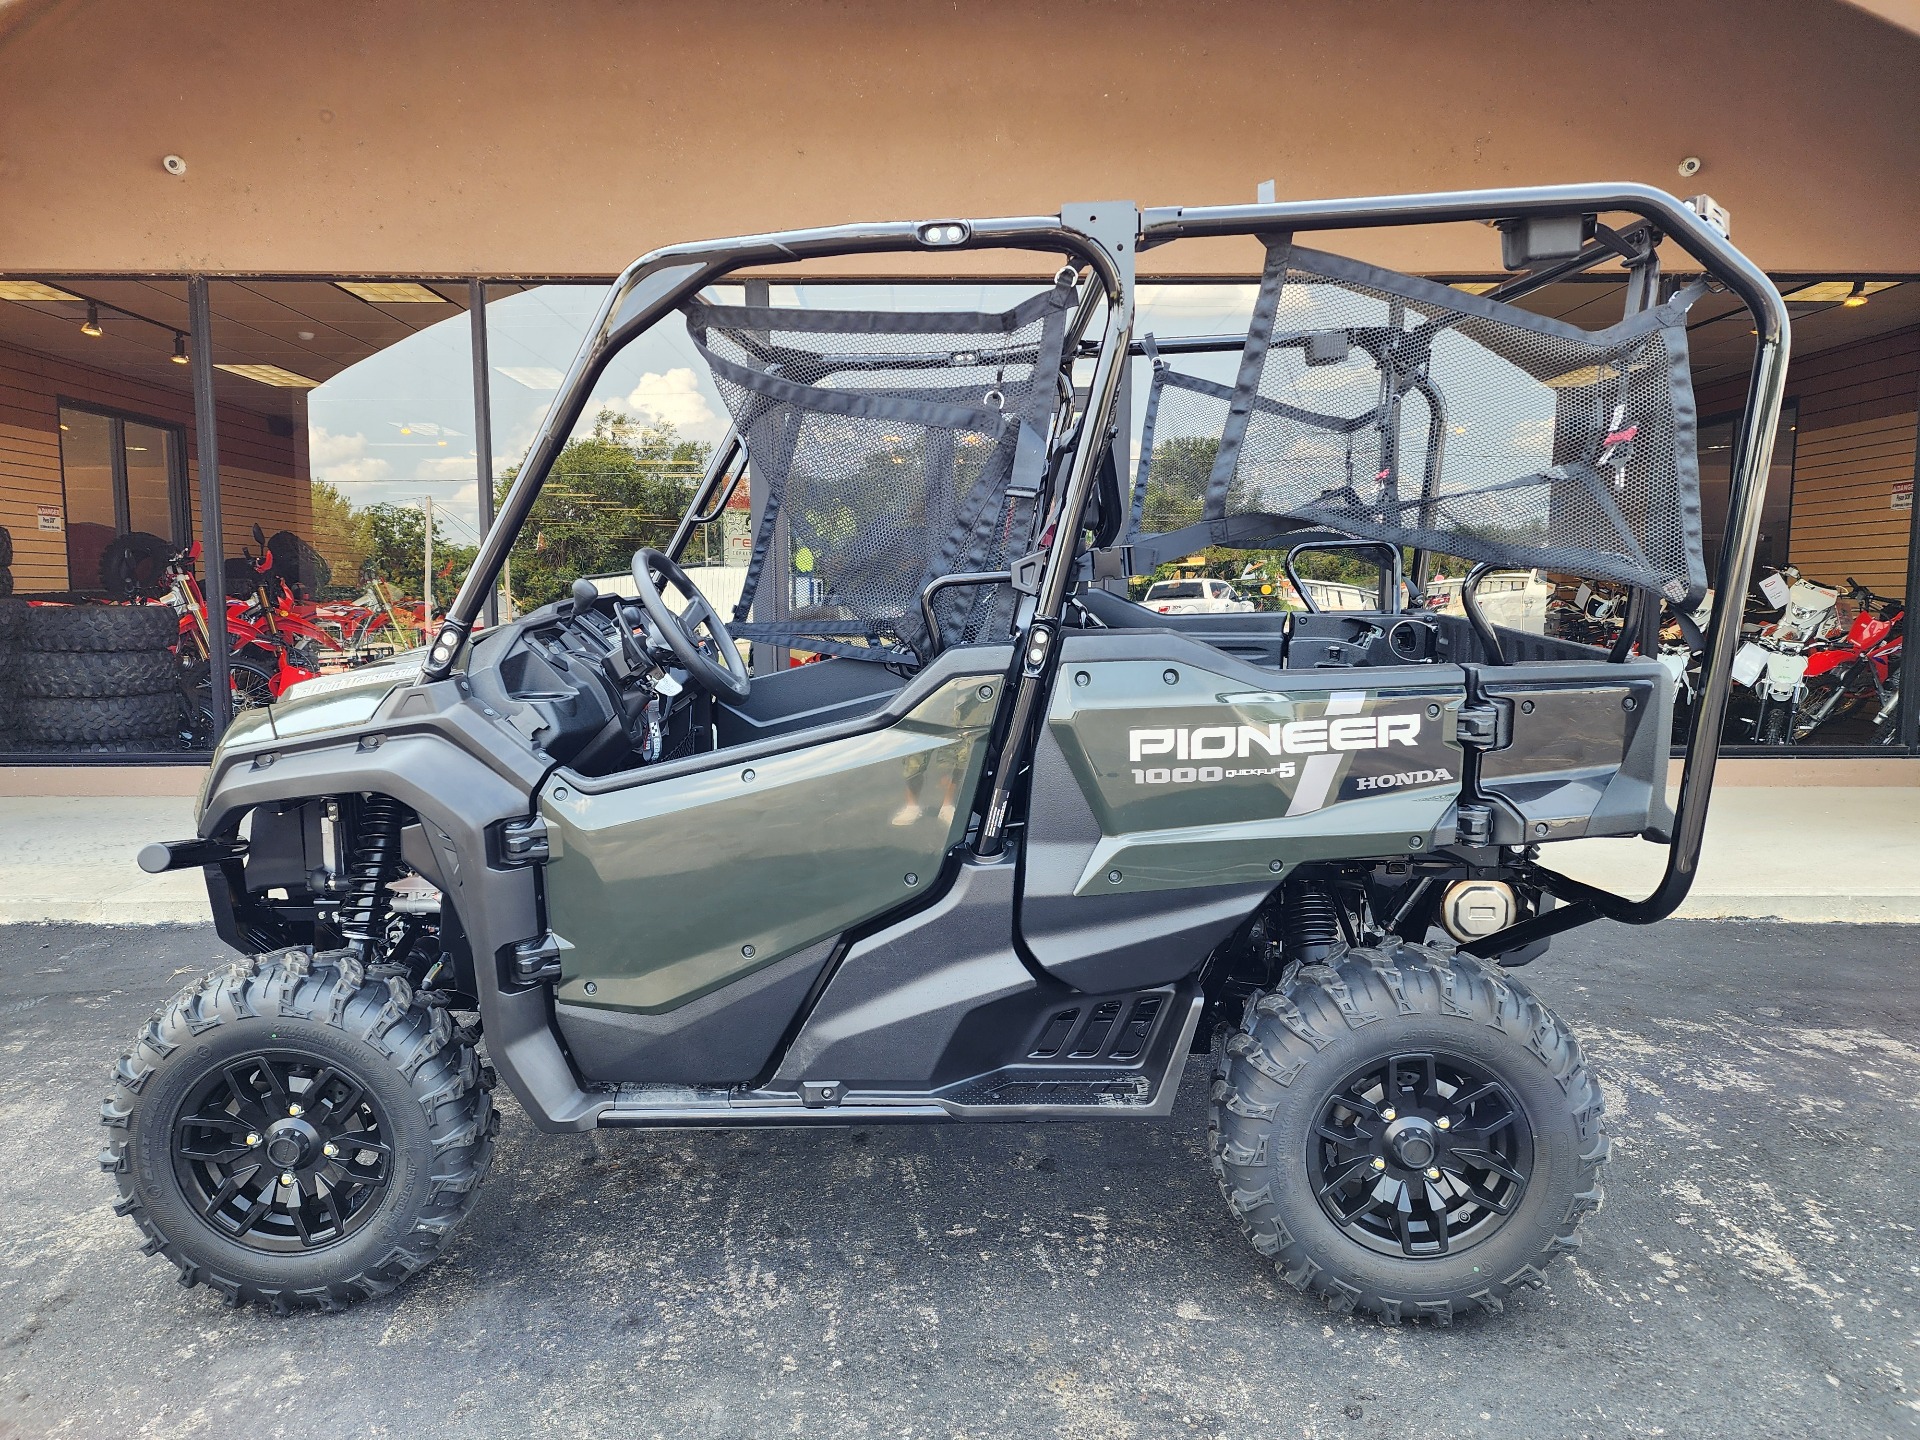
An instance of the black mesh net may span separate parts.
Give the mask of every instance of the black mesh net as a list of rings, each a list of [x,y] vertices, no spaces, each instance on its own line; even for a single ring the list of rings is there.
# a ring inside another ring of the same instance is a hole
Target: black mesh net
[[[1064,284],[1000,314],[831,311],[689,304],[689,333],[707,361],[745,444],[762,515],[733,629],[740,636],[855,658],[887,661],[924,659],[934,647],[921,615],[920,596],[930,580],[946,575],[1002,570],[1033,546],[1033,517],[1058,400],[1062,346],[1077,294]],[[934,601],[941,645],[1004,641],[1010,629],[1012,602],[1005,585],[944,589]]]
[[[1603,331],[1588,331],[1458,290],[1279,242],[1273,243],[1237,381],[1231,390],[1156,363],[1136,488],[1137,529],[1144,536],[1166,535],[1175,545],[1263,543],[1290,529],[1313,527],[1481,560],[1615,579],[1685,602],[1704,591],[1694,409],[1683,324],[1694,290]]]

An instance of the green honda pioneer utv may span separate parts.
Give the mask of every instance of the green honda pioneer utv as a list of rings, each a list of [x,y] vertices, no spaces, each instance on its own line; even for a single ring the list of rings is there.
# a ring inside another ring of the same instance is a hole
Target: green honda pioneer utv
[[[1509,973],[1576,924],[1657,921],[1684,898],[1695,867],[1788,349],[1785,309],[1710,202],[1619,185],[1191,209],[1078,204],[1055,216],[861,225],[670,247],[636,262],[610,290],[438,636],[426,652],[307,683],[230,722],[199,798],[197,837],[147,847],[146,869],[202,868],[220,936],[240,954],[168,1001],[121,1059],[103,1113],[118,1207],[183,1274],[236,1302],[329,1308],[390,1290],[448,1246],[493,1159],[495,1073],[544,1130],[1165,1118],[1190,1058],[1210,1053],[1210,1163],[1253,1249],[1334,1310],[1446,1322],[1535,1283],[1602,1197],[1601,1093],[1572,1034]],[[631,576],[482,627],[515,538],[610,362],[659,326],[702,358],[733,423],[668,544],[633,555]],[[1163,614],[1128,600],[1127,578],[1209,545],[1285,553],[1342,545],[1378,564],[1372,609]],[[1707,593],[1686,325],[1704,296],[1722,313],[1743,302],[1758,340],[1706,635],[1689,618]],[[1225,335],[1138,331],[1135,262],[1182,274],[1181,248],[1238,239],[1262,274],[1248,317]],[[1614,581],[1635,597],[1610,650],[1491,624],[1475,590],[1495,566]],[[1454,287],[1308,247],[1311,233],[1488,221],[1511,279]],[[1026,275],[1012,303],[978,312],[898,305],[903,287],[833,288],[874,304],[800,305],[809,274],[845,275],[849,256],[871,274]],[[1568,879],[1541,861],[1550,841],[1637,835],[1669,852],[1659,889],[1637,902]],[[745,476],[753,521],[740,602],[723,618],[679,563],[691,537],[726,512]],[[1706,652],[1677,806],[1666,802],[1673,683],[1657,652],[1668,615]],[[1590,328],[1543,312],[1546,287],[1600,266],[1624,271],[1625,306]],[[1458,616],[1423,601],[1438,556],[1471,563]]]

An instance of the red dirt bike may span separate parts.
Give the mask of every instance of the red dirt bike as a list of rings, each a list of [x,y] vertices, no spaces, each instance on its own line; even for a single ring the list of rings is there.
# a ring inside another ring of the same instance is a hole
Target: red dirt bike
[[[1843,713],[1854,711],[1870,696],[1873,716],[1870,744],[1896,744],[1900,673],[1905,621],[1903,601],[1873,595],[1849,575],[1845,595],[1858,609],[1843,638],[1808,651],[1804,698],[1798,710],[1792,737],[1799,742]]]
[[[272,556],[263,544],[258,558],[243,549],[243,559],[254,582],[252,595],[227,599],[229,714],[270,703],[292,685],[318,676],[319,662],[314,640],[326,641],[323,632],[294,614],[283,583],[272,572]],[[197,541],[169,558],[167,569],[169,584],[168,601],[179,614],[180,637],[176,646],[183,703],[180,748],[194,750],[210,748],[214,722],[210,664],[211,632],[197,569],[201,548]]]

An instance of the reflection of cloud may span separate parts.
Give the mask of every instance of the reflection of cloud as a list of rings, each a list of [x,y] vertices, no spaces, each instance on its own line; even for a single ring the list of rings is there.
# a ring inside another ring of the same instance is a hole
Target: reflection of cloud
[[[416,479],[424,481],[440,481],[464,479],[473,477],[476,471],[476,457],[470,452],[464,455],[450,455],[438,456],[422,460],[416,465],[413,473]]]
[[[688,367],[676,367],[663,372],[649,372],[642,375],[637,385],[626,398],[626,403],[649,420],[670,424],[683,433],[695,433],[716,423],[719,418],[707,397],[702,391],[694,371]]]
[[[318,425],[309,429],[309,457],[311,472],[316,479],[335,485],[365,484],[380,481],[389,474],[391,468],[387,460],[366,455],[368,442],[364,434],[335,434]]]
[[[539,391],[556,391],[564,377],[562,371],[556,366],[495,366],[496,373],[528,389]]]

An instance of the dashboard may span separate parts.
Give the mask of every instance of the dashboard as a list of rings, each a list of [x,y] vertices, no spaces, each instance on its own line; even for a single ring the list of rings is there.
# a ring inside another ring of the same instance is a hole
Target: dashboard
[[[596,597],[590,604],[573,599],[549,605],[480,638],[473,645],[466,675],[476,697],[498,710],[547,757],[587,774],[608,774],[700,748],[712,729],[701,721],[706,698],[687,684],[686,672],[672,668],[671,656],[637,608],[611,597]]]

